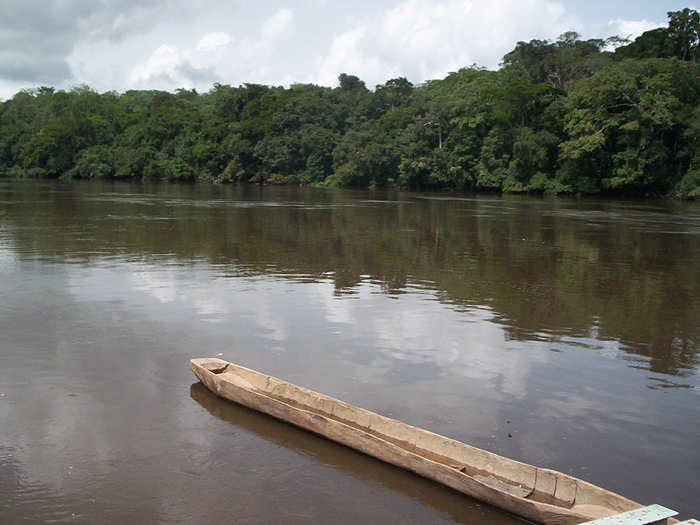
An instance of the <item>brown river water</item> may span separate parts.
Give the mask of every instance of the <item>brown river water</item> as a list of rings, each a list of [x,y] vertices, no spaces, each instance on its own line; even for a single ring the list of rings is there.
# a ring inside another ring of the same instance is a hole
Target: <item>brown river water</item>
[[[0,180],[0,523],[169,524],[346,523],[515,524],[519,519],[414,475],[211,395],[187,368],[191,357],[217,356],[520,461],[564,471],[647,504],[658,503],[679,510],[685,518],[700,515],[700,205],[691,203],[557,199],[283,188],[86,183],[62,184]]]

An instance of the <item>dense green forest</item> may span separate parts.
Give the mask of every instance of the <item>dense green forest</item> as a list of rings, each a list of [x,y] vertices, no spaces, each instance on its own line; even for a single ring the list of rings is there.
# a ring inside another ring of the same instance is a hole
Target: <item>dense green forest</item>
[[[691,9],[668,13],[668,26],[646,32],[631,43],[618,38],[581,40],[577,33],[565,33],[555,41],[541,40],[520,43],[505,56],[498,72],[472,66],[417,86],[402,78],[392,79],[370,91],[358,77],[341,73],[337,89],[298,83],[287,88],[248,84],[239,87],[217,84],[206,94],[181,89],[174,93],[159,91],[96,92],[83,85],[66,92],[47,87],[21,91],[0,105],[0,177],[82,178],[301,184],[358,187],[393,187],[471,191],[603,194],[700,198],[700,14]]]

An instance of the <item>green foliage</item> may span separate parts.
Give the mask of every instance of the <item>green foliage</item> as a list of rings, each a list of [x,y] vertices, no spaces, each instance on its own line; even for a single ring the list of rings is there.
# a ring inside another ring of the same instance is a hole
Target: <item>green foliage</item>
[[[655,194],[668,194],[687,166],[676,152],[682,150],[690,115],[700,102],[700,69],[698,65],[671,59],[647,59],[615,63],[578,84],[566,101],[567,115],[564,126],[570,138],[561,145],[561,157],[582,169],[586,169],[595,180],[596,191],[605,190]]]
[[[620,58],[677,58],[681,60],[697,63],[700,59],[700,12],[687,8],[680,11],[668,12],[669,23],[668,27],[654,29],[644,33],[628,46],[617,48],[615,54]]]
[[[113,147],[102,145],[97,145],[82,150],[77,160],[72,168],[60,176],[65,179],[80,178],[110,178],[114,176],[115,154]]]
[[[657,28],[652,30],[645,32],[628,45],[620,47],[615,50],[615,55],[619,58],[632,58],[636,59],[651,58],[666,58],[670,57],[670,53],[668,35],[668,28]]]
[[[668,35],[669,42],[672,55],[684,61],[689,61],[697,63],[700,59],[700,15],[697,11],[686,8],[681,11],[673,12],[668,13],[669,20]]]
[[[605,60],[604,55],[601,55],[601,50],[606,44],[606,40],[594,39],[585,41],[579,40],[579,35],[574,32],[568,32],[561,35],[556,42],[537,40],[532,40],[528,43],[518,42],[515,49],[504,56],[503,63],[507,68],[518,70],[527,81],[534,84],[547,84],[552,87],[564,91],[569,91],[577,80],[589,75],[600,67]]]
[[[564,33],[556,41],[536,40],[518,43],[495,72],[472,66],[416,87],[404,77],[390,79],[371,91],[357,76],[340,73],[336,89],[296,83],[287,88],[247,84],[237,87],[215,84],[207,94],[181,89],[173,93],[152,90],[100,94],[83,85],[66,92],[47,87],[21,91],[0,106],[0,176],[44,177],[263,183],[358,187],[395,187],[468,191],[668,195],[685,198],[700,197],[700,73],[699,69],[700,17],[695,10],[669,12],[669,26],[646,32],[630,44],[622,38],[581,40],[575,32]]]
[[[673,196],[686,199],[696,199],[700,198],[700,169],[696,168],[687,172],[678,183],[674,189]]]
[[[72,168],[75,137],[69,127],[61,125],[47,125],[34,134],[21,148],[22,165],[31,176],[55,178]]]

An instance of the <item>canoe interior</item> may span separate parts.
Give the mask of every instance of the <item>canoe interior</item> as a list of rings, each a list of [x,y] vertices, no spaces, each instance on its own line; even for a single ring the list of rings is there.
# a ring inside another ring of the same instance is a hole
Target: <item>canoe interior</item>
[[[220,395],[225,384],[273,399],[287,406],[337,422],[380,439],[405,451],[427,459],[442,467],[454,470],[515,501],[530,502],[552,514],[559,512],[568,516],[581,516],[590,519],[603,517],[640,507],[638,503],[584,481],[556,471],[519,462],[401,422],[247,368],[215,358],[191,360],[191,369],[208,387]],[[572,518],[560,523],[577,523],[586,519],[577,520]]]

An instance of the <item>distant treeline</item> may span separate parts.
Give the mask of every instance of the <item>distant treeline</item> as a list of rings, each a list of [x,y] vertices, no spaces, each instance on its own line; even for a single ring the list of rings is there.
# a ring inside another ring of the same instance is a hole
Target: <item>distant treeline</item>
[[[160,91],[96,92],[84,86],[65,92],[46,87],[20,92],[0,105],[0,176],[21,177],[237,182],[365,187],[393,187],[474,191],[607,194],[696,198],[700,196],[700,16],[696,10],[669,12],[669,26],[646,32],[631,43],[618,38],[581,40],[576,32],[564,33],[558,40],[521,42],[505,56],[498,72],[471,66],[416,87],[404,78],[392,79],[370,91],[358,77],[341,73],[337,89],[297,83],[288,88],[248,84],[238,87],[216,84],[206,95],[182,89],[174,93]]]

